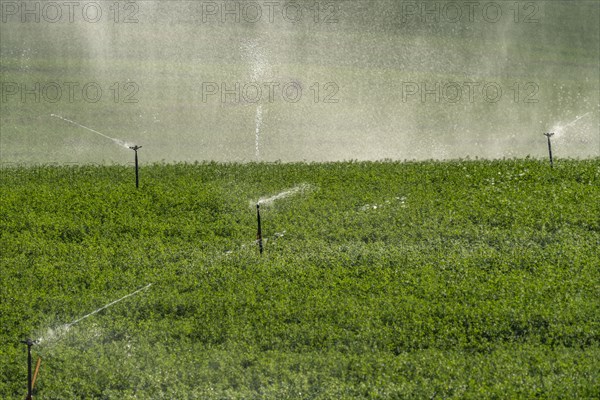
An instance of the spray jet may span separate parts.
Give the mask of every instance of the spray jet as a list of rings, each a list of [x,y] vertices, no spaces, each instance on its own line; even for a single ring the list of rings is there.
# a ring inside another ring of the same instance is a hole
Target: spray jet
[[[130,146],[129,149],[133,150],[135,153],[135,170],[136,184],[136,188],[139,188],[139,178],[138,159],[138,153],[137,151],[142,148],[142,146],[134,145],[135,146]]]
[[[262,256],[263,250],[263,244],[261,227],[260,208],[260,203],[256,203],[257,215],[257,242],[259,246],[259,251]]]
[[[92,132],[112,141],[116,144],[122,147],[128,148],[135,151],[135,162],[136,184],[136,188],[139,188],[138,156],[136,151],[143,147],[135,145],[131,146],[127,143],[119,139],[114,138],[107,135],[103,133],[83,125],[79,123],[56,114],[51,114],[50,116],[60,119],[70,124],[74,125]]]
[[[553,161],[551,144],[551,140],[550,138],[556,133],[544,133],[544,137],[545,135],[547,138],[548,149],[549,155],[550,165],[552,169],[553,167]]]
[[[119,146],[127,148],[129,145],[125,142],[119,139],[111,137],[103,133],[83,125],[79,123],[56,114],[52,114],[49,116],[54,117],[60,119],[66,122],[75,126],[77,126],[84,129],[97,134],[103,137],[112,141]]]

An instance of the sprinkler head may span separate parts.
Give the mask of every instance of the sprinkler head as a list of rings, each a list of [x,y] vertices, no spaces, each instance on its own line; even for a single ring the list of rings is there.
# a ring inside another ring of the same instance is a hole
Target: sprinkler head
[[[26,344],[28,346],[34,346],[32,345],[37,344],[37,341],[35,341],[29,338],[25,339],[27,340],[21,340],[20,343]]]
[[[545,136],[549,138],[551,137],[556,133],[544,133],[544,137]]]
[[[142,146],[134,145],[135,146],[130,146],[129,148],[135,151],[136,151],[141,148],[142,148]]]

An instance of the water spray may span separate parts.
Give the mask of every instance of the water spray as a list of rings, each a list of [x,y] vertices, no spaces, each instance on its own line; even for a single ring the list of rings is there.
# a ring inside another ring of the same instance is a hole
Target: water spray
[[[89,317],[115,304],[120,302],[125,299],[134,295],[141,291],[148,289],[152,284],[152,282],[144,287],[141,288],[131,293],[126,295],[121,298],[110,303],[84,316],[70,323],[65,325],[66,329],[68,329],[72,326]]]
[[[258,161],[260,158],[260,134],[262,123],[262,105],[258,105],[256,109],[255,124],[255,155]]]
[[[103,137],[112,141],[118,145],[126,148],[130,146],[130,145],[123,141],[119,139],[113,138],[98,131],[78,123],[74,121],[55,114],[50,114],[51,117],[54,117],[62,120],[66,122],[84,129],[97,134]]]
[[[258,200],[257,204],[262,204],[266,206],[269,206],[276,201],[294,195],[313,189],[311,185],[304,183],[291,188],[286,190],[268,198],[262,197]],[[254,203],[252,202],[249,204],[251,205]]]
[[[138,157],[138,153],[137,151],[143,146],[139,146],[136,145],[128,147],[135,152],[135,172],[136,184],[136,188],[139,188],[139,180]]]
[[[550,138],[556,133],[544,133],[544,137],[545,135],[547,138],[548,149],[549,155],[550,165],[552,169],[553,167],[553,160],[551,144],[551,140]]]
[[[580,116],[576,116],[576,118],[570,122],[565,125],[561,126],[562,125],[555,126],[559,135],[567,128],[573,125],[578,122],[578,121],[591,114],[591,112],[588,112]]]
[[[32,393],[33,389],[32,380],[32,366],[31,351],[31,347],[37,343],[29,338],[25,340],[21,340],[20,343],[27,345],[28,351],[28,391],[27,395],[26,400],[32,400]],[[39,365],[39,360],[38,363]]]
[[[38,343],[49,341],[55,341],[61,339],[71,328],[71,327],[88,318],[130,297],[135,295],[140,292],[148,289],[153,283],[147,285],[132,292],[95,310],[69,323],[63,325],[56,329],[49,329],[47,333],[36,341]]]
[[[263,244],[261,227],[260,208],[260,203],[256,203],[257,215],[257,242],[259,247],[259,251],[262,256],[263,250]]]

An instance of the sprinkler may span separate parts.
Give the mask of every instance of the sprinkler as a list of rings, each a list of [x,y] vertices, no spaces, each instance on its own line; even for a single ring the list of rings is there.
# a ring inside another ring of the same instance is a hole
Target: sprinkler
[[[257,214],[257,222],[258,226],[257,233],[257,240],[259,247],[259,251],[262,256],[263,250],[263,244],[261,228],[260,209],[260,204],[258,203],[256,204]]]
[[[141,148],[143,147],[135,145],[133,146],[128,147],[135,152],[135,170],[136,184],[136,188],[139,188],[139,182],[138,155],[137,151]]]
[[[544,137],[545,135],[547,138],[548,148],[550,164],[551,168],[553,168],[553,161],[551,144],[551,140],[550,138],[555,134],[553,133],[544,133]]]
[[[26,399],[27,400],[32,400],[32,392],[33,388],[32,383],[32,365],[31,352],[31,348],[36,342],[28,338],[29,339],[23,340],[20,341],[20,342],[27,345],[28,349],[28,393]]]

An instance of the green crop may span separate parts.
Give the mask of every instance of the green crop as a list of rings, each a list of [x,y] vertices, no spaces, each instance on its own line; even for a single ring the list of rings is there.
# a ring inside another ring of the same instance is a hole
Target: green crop
[[[158,399],[535,398],[599,398],[600,370],[600,160],[560,160],[552,171],[545,161],[523,160],[430,162],[344,162],[325,164],[186,164],[142,166],[140,190],[136,190],[131,166],[92,166],[3,168],[0,184],[0,266],[0,398],[19,398],[26,394],[26,348],[18,341],[26,337],[44,339],[32,352],[43,359],[35,399]],[[266,252],[261,258],[255,245],[256,226],[254,201],[300,185],[308,189],[261,207]],[[60,327],[150,283],[149,288],[66,329]]]

